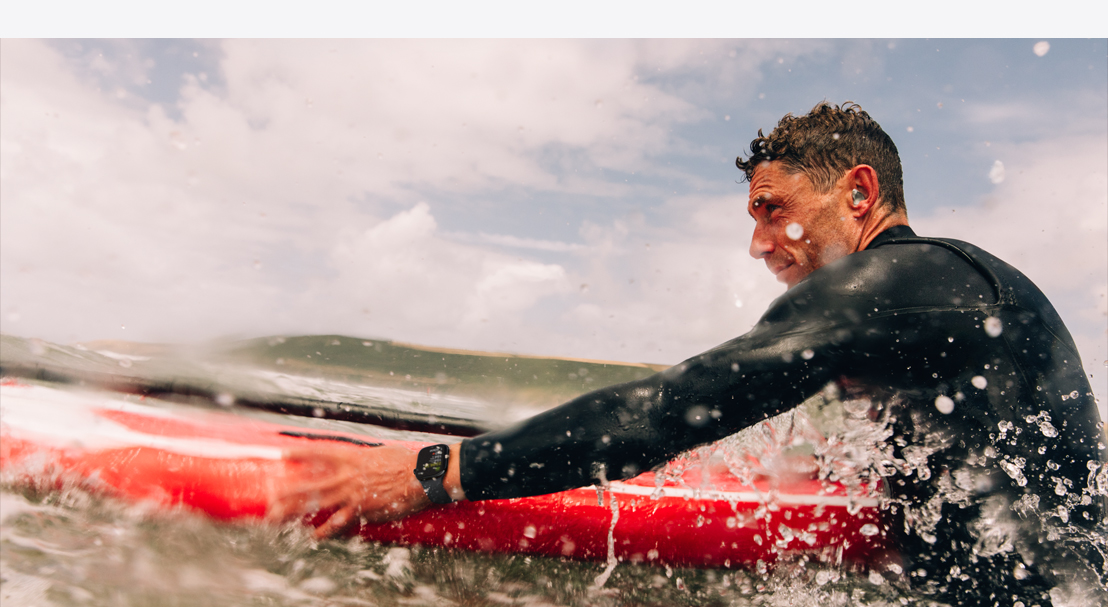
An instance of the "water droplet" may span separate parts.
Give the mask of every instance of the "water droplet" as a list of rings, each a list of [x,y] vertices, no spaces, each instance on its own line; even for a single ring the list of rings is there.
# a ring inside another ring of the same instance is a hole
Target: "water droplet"
[[[876,535],[881,531],[877,525],[871,523],[867,523],[860,528],[860,533],[865,536],[872,536]]]
[[[987,379],[982,376],[978,375],[971,378],[971,383],[975,388],[980,389],[985,389],[988,384]]]
[[[1001,160],[996,160],[993,164],[988,174],[990,182],[996,185],[1002,183],[1006,178],[1004,165]]]
[[[990,316],[985,320],[984,327],[986,334],[990,337],[998,337],[1003,332],[1003,326],[999,318]]]
[[[228,407],[234,404],[234,397],[230,394],[225,392],[221,392],[215,396],[215,400],[217,404],[224,407]]]
[[[731,368],[732,372],[738,372],[740,367],[738,363],[732,363]]]
[[[789,238],[793,240],[797,240],[801,238],[804,233],[804,229],[799,223],[793,222],[788,224],[786,228],[786,234]]]
[[[950,414],[954,409],[954,401],[950,398],[944,395],[941,395],[935,399],[935,406],[942,414]]]
[[[688,425],[694,427],[701,427],[708,423],[709,419],[709,413],[707,407],[700,405],[696,405],[687,409],[685,416],[685,420]]]
[[[810,349],[806,349],[800,354],[804,360],[809,360],[813,358],[815,354],[814,350]]]
[[[743,301],[740,299],[736,297],[734,301],[734,304],[736,308],[742,308],[743,306]]]
[[[1027,480],[1023,473],[1023,468],[1026,462],[1025,458],[1019,457],[1015,457],[1010,460],[1004,460],[997,463],[1009,476],[1015,480],[1018,486],[1026,486]]]
[[[1041,41],[1034,44],[1033,49],[1034,54],[1040,57],[1044,56],[1048,53],[1050,49],[1050,45],[1048,41]]]

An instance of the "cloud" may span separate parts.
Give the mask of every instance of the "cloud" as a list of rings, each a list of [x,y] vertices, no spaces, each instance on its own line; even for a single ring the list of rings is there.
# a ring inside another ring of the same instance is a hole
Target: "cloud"
[[[361,233],[342,238],[333,248],[331,259],[338,273],[317,288],[327,291],[316,295],[311,302],[317,314],[339,318],[338,327],[347,332],[352,327],[374,334],[412,338],[429,343],[456,343],[460,340],[475,340],[483,344],[492,344],[492,340],[481,334],[487,331],[493,335],[513,324],[510,319],[531,307],[541,298],[569,290],[565,270],[557,264],[546,264],[497,253],[478,247],[452,242],[438,236],[436,223],[427,205],[421,203]],[[352,314],[344,308],[356,308],[358,314]]]
[[[523,238],[510,235],[490,234],[482,232],[475,235],[464,233],[453,233],[448,236],[457,241],[489,244],[504,247],[544,251],[563,252],[579,251],[583,249],[583,245],[576,243],[564,242],[530,238]]]
[[[231,170],[281,182],[299,194],[305,173],[326,174],[348,192],[397,195],[414,188],[438,188],[460,193],[507,183],[561,191],[567,184],[549,163],[550,156],[577,150],[589,166],[624,170],[644,164],[646,156],[664,150],[670,138],[666,124],[674,120],[692,120],[702,111],[685,101],[636,79],[637,56],[632,46],[599,42],[487,41],[304,41],[300,42],[230,41],[225,44],[222,68],[227,84],[226,97],[217,97],[197,85],[185,89],[185,114],[191,127],[210,135],[232,123],[243,140],[241,149],[230,148],[241,160]]]

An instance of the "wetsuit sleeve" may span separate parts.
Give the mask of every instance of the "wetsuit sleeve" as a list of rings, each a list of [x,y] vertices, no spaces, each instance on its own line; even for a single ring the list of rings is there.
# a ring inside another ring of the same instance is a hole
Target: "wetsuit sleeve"
[[[461,452],[461,480],[468,499],[497,499],[550,493],[600,482],[631,477],[652,468],[693,447],[719,439],[797,405],[835,377],[834,360],[843,360],[840,345],[851,333],[840,328],[848,320],[826,318],[804,303],[815,298],[810,289],[797,286],[774,304],[751,332],[649,378],[596,390],[509,428],[463,441]]]

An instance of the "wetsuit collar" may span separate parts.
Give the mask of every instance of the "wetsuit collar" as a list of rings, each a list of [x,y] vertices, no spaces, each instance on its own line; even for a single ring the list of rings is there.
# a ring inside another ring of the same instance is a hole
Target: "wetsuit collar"
[[[906,225],[897,225],[889,228],[879,234],[867,245],[866,250],[872,249],[882,244],[887,241],[898,238],[915,237],[916,235],[912,229]]]

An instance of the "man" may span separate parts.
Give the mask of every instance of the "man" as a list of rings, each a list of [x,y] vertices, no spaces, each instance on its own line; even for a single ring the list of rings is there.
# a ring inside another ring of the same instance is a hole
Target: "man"
[[[1093,397],[1071,337],[1049,302],[1029,280],[1012,267],[968,243],[917,237],[908,226],[898,151],[889,137],[858,105],[832,106],[822,102],[804,117],[785,116],[767,137],[759,131],[747,160],[736,160],[750,182],[748,211],[757,222],[749,251],[790,288],[773,303],[752,331],[652,377],[595,391],[509,428],[450,445],[445,476],[437,477],[429,459],[448,455],[382,449],[358,462],[316,451],[290,454],[327,471],[321,479],[288,489],[270,513],[279,519],[298,514],[306,507],[338,509],[317,532],[323,537],[361,519],[377,522],[403,516],[438,502],[503,498],[547,493],[635,475],[698,445],[721,438],[793,407],[827,388],[871,403],[869,417],[891,430],[885,445],[891,463],[884,472],[889,502],[904,527],[904,578],[921,594],[957,604],[1048,605],[1052,587],[1073,578],[1096,589],[1103,571],[1104,496],[1108,491],[1108,467]],[[431,471],[417,479],[411,470]]]

